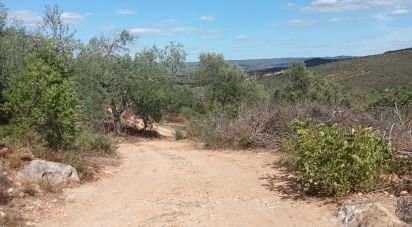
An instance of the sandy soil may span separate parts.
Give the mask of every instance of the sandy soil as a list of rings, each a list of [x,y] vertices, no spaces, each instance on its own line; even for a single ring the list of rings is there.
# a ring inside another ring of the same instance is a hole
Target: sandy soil
[[[140,142],[120,144],[118,151],[123,163],[117,167],[113,167],[111,176],[97,182],[90,183],[64,191],[67,203],[60,205],[51,213],[44,217],[39,226],[331,226],[336,207],[316,201],[304,201],[284,193],[288,186],[285,180],[288,176],[276,165],[277,155],[268,152],[256,153],[250,152],[210,151],[202,149],[191,141],[152,140]]]

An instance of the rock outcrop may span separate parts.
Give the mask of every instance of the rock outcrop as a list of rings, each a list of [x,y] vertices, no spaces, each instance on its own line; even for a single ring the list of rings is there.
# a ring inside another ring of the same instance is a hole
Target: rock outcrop
[[[383,226],[392,227],[406,227],[411,225],[406,224],[399,220],[396,216],[392,214],[385,208],[381,205],[377,203],[363,202],[358,203],[349,204],[342,207],[337,216],[340,226],[351,227],[379,227]]]
[[[45,160],[33,160],[28,164],[21,169],[17,174],[16,179],[22,182],[34,183],[48,188],[49,189],[54,191],[59,190],[73,183],[80,181],[76,170],[72,166],[60,163],[44,161]]]

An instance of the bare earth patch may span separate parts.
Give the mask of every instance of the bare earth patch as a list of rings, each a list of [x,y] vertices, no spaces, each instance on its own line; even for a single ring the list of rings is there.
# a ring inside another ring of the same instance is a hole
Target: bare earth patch
[[[336,206],[317,201],[307,201],[285,198],[283,193],[273,189],[281,187],[287,181],[271,180],[268,176],[283,175],[272,165],[278,158],[272,153],[267,153],[216,151],[203,150],[192,143],[187,141],[150,140],[142,142],[120,144],[118,152],[122,160],[122,165],[107,170],[110,176],[100,181],[83,185],[79,187],[66,190],[64,205],[58,206],[42,216],[39,226],[329,226],[333,225],[333,218],[337,210]]]

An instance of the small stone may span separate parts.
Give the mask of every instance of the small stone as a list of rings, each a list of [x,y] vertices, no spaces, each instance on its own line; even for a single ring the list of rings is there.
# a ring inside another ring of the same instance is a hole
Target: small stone
[[[382,192],[386,195],[390,194],[386,191]]]
[[[5,217],[7,215],[2,211],[0,211],[0,215],[1,217]]]
[[[410,194],[407,192],[409,191],[401,191],[400,194],[402,196]]]
[[[12,194],[14,190],[13,188],[9,188],[7,192],[10,194]]]
[[[25,197],[25,193],[24,192],[20,192],[19,195],[20,198],[24,198]]]

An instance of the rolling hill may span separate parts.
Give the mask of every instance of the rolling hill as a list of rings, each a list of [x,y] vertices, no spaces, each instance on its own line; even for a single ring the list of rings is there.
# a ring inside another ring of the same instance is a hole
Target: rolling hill
[[[383,54],[370,56],[344,61],[336,62],[315,67],[314,69],[324,75],[329,79],[336,82],[349,89],[355,90],[362,93],[372,89],[382,89],[396,87],[402,85],[412,84],[412,49],[403,49],[405,50],[390,51]]]
[[[383,54],[375,55],[343,60],[326,64],[318,65],[312,69],[327,77],[328,79],[337,83],[349,90],[356,93],[364,93],[376,89],[382,89],[396,87],[403,85],[412,84],[412,49],[405,49],[401,50],[389,51]],[[264,77],[259,78],[259,81],[267,87],[275,87],[285,82],[284,75],[274,75],[276,76]]]

